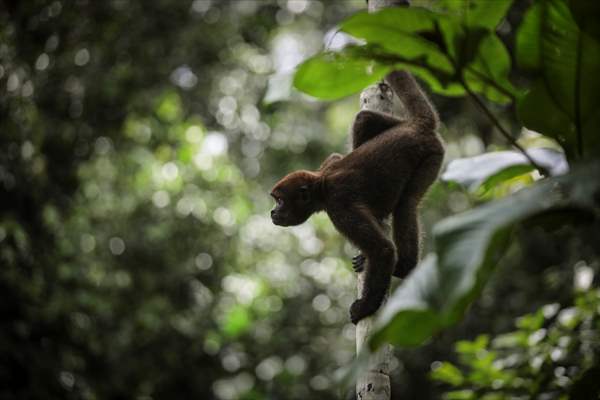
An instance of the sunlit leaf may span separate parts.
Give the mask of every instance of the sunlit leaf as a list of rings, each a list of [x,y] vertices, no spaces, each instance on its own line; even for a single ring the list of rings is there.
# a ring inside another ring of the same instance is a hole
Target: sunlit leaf
[[[452,160],[448,165],[441,177],[442,181],[455,182],[473,191],[484,185],[488,190],[492,186],[519,175],[532,171],[533,167],[522,153],[515,151],[501,151],[485,153],[477,156]],[[546,168],[552,176],[564,174],[568,171],[568,166],[563,153],[552,149],[545,148],[527,149],[528,154],[538,163]]]
[[[320,54],[309,59],[300,65],[294,77],[294,87],[310,95],[327,100],[337,99],[357,92],[380,79],[390,70],[390,66],[383,66],[371,60],[362,59],[349,57],[347,52],[334,53],[330,52]]]
[[[448,73],[453,73],[453,67],[447,56],[440,50],[436,44],[419,35],[419,33],[431,32],[435,29],[436,21],[444,17],[421,8],[407,8],[399,7],[385,9],[376,13],[359,13],[344,21],[341,25],[342,30],[358,38],[364,39],[370,44],[377,44],[387,51],[410,60],[418,58],[423,58],[427,64]]]
[[[440,366],[434,369],[431,374],[432,379],[447,383],[451,385],[456,386],[462,384],[464,380],[464,378],[460,370],[453,365],[447,362],[443,362]]]
[[[600,188],[600,180],[596,179],[600,171],[600,165],[594,164],[570,174],[545,180],[529,188],[524,189],[509,197],[489,203],[467,212],[443,220],[434,227],[434,240],[437,255],[427,256],[407,279],[400,285],[380,312],[376,322],[377,328],[370,343],[374,348],[384,342],[405,346],[418,345],[440,330],[455,323],[461,318],[470,302],[477,296],[504,252],[513,230],[519,223],[537,215],[568,209],[580,209],[592,213],[597,212],[594,196]]]

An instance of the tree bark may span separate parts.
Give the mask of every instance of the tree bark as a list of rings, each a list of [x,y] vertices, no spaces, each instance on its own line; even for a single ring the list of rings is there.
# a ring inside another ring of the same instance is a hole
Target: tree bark
[[[357,400],[391,400],[390,364],[393,356],[393,349],[391,345],[385,344],[378,351],[370,355],[367,368],[358,375],[356,386],[356,392]],[[372,85],[361,92],[361,109],[366,109],[389,113],[393,113],[393,94],[384,90],[378,85]],[[357,354],[363,351],[368,351],[365,347],[373,327],[374,316],[359,321],[356,328],[356,340]],[[408,0],[367,0],[369,12],[374,12],[386,7],[405,5],[409,4]],[[358,274],[358,297],[362,292],[364,284],[365,272]]]

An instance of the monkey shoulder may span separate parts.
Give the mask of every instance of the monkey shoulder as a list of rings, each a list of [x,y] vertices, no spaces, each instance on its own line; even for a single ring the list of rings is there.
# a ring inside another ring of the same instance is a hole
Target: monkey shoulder
[[[368,186],[368,183],[363,173],[354,168],[339,168],[337,169],[333,168],[325,177],[325,203],[334,205],[347,204],[355,202],[357,198],[360,198]]]

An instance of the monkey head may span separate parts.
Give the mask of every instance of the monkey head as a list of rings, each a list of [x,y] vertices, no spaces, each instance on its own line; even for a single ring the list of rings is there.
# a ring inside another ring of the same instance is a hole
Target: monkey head
[[[289,226],[298,225],[304,222],[316,211],[315,186],[318,180],[318,175],[309,171],[298,171],[289,174],[279,181],[271,191],[271,195],[276,202],[275,208],[271,211],[271,217],[274,224],[282,226]]]

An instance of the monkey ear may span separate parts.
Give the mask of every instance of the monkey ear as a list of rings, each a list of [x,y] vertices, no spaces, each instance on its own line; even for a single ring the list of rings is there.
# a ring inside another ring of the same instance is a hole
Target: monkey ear
[[[310,195],[309,186],[307,185],[302,185],[300,188],[300,192],[301,200],[305,202],[311,201],[310,200]]]

